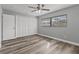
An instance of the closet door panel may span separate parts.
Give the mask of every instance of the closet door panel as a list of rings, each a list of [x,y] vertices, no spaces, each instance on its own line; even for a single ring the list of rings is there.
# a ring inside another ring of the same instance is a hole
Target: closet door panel
[[[37,33],[37,20],[34,18],[29,18],[29,35],[32,35]]]
[[[16,36],[18,37],[27,36],[28,34],[28,23],[26,18],[21,16],[16,16]]]
[[[15,38],[15,16],[11,15],[3,14],[3,40],[6,40]]]

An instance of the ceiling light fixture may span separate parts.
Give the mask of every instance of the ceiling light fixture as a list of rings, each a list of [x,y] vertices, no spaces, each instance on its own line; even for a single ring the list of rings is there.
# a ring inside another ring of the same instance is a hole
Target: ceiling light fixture
[[[41,11],[50,11],[50,9],[45,8],[45,5],[43,4],[36,4],[36,7],[32,6],[27,6],[30,8],[35,9],[31,11],[34,12],[38,13],[36,12],[41,13],[43,12]]]

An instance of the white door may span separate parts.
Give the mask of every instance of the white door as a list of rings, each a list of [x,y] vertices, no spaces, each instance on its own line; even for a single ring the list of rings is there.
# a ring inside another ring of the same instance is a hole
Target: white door
[[[28,25],[29,31],[29,35],[32,35],[37,33],[37,20],[36,19],[32,17],[33,18],[29,18],[29,27]]]
[[[11,15],[3,14],[3,40],[13,39],[15,36],[15,16]]]
[[[16,36],[18,37],[27,36],[28,34],[28,22],[29,24],[28,20],[30,20],[25,17],[21,16],[16,16]]]

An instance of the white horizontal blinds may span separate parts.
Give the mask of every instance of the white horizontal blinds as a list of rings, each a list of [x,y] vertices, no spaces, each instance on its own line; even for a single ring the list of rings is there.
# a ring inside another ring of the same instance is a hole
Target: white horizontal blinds
[[[44,18],[46,19],[41,19],[41,26],[46,27],[50,27],[50,18]]]

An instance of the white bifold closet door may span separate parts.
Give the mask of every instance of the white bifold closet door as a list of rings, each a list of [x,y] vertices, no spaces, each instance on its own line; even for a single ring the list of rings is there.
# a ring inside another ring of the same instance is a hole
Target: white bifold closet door
[[[29,19],[25,18],[27,17],[20,16],[16,16],[16,36],[19,37],[25,36],[29,35],[29,30],[28,32],[29,28],[28,27]]]
[[[37,23],[36,18],[32,17],[20,16],[17,15],[16,18],[16,36],[19,37],[31,35],[36,34],[37,30]]]
[[[11,15],[3,14],[3,40],[6,40],[15,38],[15,16]]]

